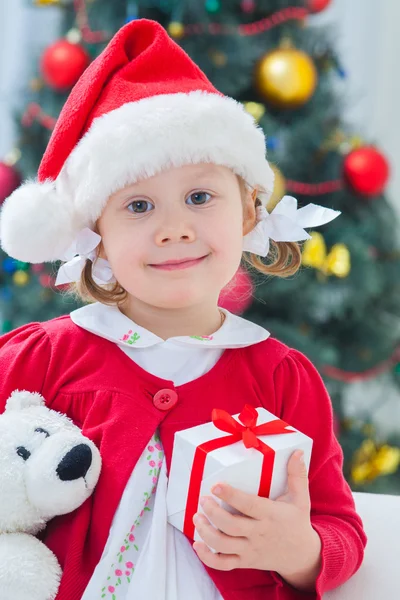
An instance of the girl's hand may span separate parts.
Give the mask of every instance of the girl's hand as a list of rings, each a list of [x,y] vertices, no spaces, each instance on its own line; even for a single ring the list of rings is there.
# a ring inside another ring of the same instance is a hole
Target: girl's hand
[[[209,520],[199,513],[194,516],[194,521],[197,531],[206,544],[199,542],[195,542],[193,546],[202,562],[213,569],[230,570],[238,568],[250,568],[275,571],[292,586],[307,591],[313,589],[321,566],[321,539],[312,527],[310,519],[310,500],[307,471],[302,458],[302,451],[295,451],[288,462],[288,487],[286,493],[274,501],[241,491],[226,484],[219,484],[213,488],[212,493],[245,515],[233,515],[224,509],[210,496],[200,500]],[[205,545],[207,544],[220,554],[215,554]],[[211,521],[217,529],[210,525]]]

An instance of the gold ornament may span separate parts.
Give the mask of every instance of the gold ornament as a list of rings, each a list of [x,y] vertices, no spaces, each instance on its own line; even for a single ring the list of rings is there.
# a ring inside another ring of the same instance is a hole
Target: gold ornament
[[[372,481],[379,476],[391,474],[396,472],[400,465],[400,448],[387,445],[378,446],[372,439],[368,439],[363,442],[358,450],[354,454],[351,472],[352,480],[357,484],[361,484]]]
[[[265,107],[263,104],[255,102],[245,102],[244,105],[245,110],[258,122],[259,122],[262,117],[265,113]]]
[[[285,194],[286,188],[286,181],[281,171],[274,165],[270,165],[273,171],[275,176],[273,193],[267,203],[266,208],[270,213],[276,206]]]
[[[349,275],[351,268],[350,253],[346,245],[342,244],[335,244],[328,255],[324,238],[319,232],[311,232],[311,238],[305,242],[302,255],[302,263],[303,265],[312,267],[325,275],[333,275],[337,277],[344,278]]]
[[[174,21],[168,24],[167,30],[170,36],[174,38],[175,39],[179,39],[183,37],[185,30],[184,26],[181,22]]]
[[[27,285],[29,281],[29,274],[25,271],[21,270],[17,270],[14,274],[13,277],[13,281],[16,285],[21,287]]]
[[[345,278],[348,276],[351,269],[350,256],[350,252],[345,244],[335,244],[332,248],[328,255],[326,259],[326,267],[328,274],[331,274],[339,278]]]
[[[271,104],[280,108],[294,109],[300,107],[310,100],[315,90],[318,79],[318,73],[313,61],[308,54],[295,48],[289,48],[283,47],[267,53],[257,64],[255,74],[255,84],[262,97]]]
[[[35,4],[38,6],[51,6],[60,5],[62,1],[58,0],[35,0]]]

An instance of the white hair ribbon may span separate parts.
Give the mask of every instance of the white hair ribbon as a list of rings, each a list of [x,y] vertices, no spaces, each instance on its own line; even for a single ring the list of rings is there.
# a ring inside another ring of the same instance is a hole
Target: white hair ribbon
[[[285,195],[270,214],[263,205],[256,208],[257,218],[257,223],[253,230],[243,237],[243,250],[265,257],[268,255],[270,247],[270,240],[277,242],[295,242],[310,239],[311,236],[304,229],[317,227],[327,223],[333,220],[341,214],[340,212],[314,204],[309,204],[299,209],[297,207],[297,200],[293,197]]]
[[[95,283],[100,284],[114,283],[115,279],[108,261],[101,258],[96,258],[96,254],[95,250],[101,241],[101,236],[88,228],[84,228],[79,233],[74,241],[61,260],[67,261],[59,269],[55,285],[57,286],[79,281],[87,260],[92,261],[92,276]]]

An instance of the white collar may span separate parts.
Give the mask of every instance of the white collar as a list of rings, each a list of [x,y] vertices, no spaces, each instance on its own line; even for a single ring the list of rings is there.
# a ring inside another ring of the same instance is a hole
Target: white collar
[[[226,316],[224,323],[215,333],[208,337],[178,336],[164,340],[145,328],[138,325],[126,316],[116,306],[109,306],[99,303],[93,303],[71,312],[70,317],[73,322],[84,329],[125,347],[136,348],[144,348],[167,342],[215,348],[236,348],[248,346],[266,340],[271,334],[262,327],[232,313],[225,309],[221,309]]]

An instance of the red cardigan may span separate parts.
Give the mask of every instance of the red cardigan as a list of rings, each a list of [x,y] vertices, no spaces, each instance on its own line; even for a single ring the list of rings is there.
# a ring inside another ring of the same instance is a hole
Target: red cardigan
[[[100,449],[103,462],[101,477],[92,497],[74,513],[56,518],[47,526],[44,540],[57,556],[63,569],[63,575],[57,600],[79,600],[103,552],[114,514],[130,475],[154,431],[158,428],[164,447],[168,470],[170,465],[174,432],[210,421],[212,408],[219,407],[233,414],[240,412],[245,403],[264,407],[313,439],[314,443],[309,475],[312,524],[322,539],[322,567],[317,582],[317,594],[305,594],[291,587],[275,572],[249,569],[228,571],[206,569],[225,600],[292,600],[300,598],[321,598],[323,593],[345,582],[360,567],[366,542],[361,520],[356,513],[351,491],[342,474],[342,452],[333,432],[331,403],[319,374],[303,355],[272,339],[244,348],[226,350],[211,370],[194,381],[175,387],[172,382],[149,374],[135,363],[115,344],[80,328],[67,316],[42,323],[32,323],[0,337],[0,372],[1,378],[0,413],[12,391],[18,389],[41,392],[49,407],[67,414]],[[164,388],[176,390],[179,402],[170,410],[161,410],[152,403],[155,393]]]

